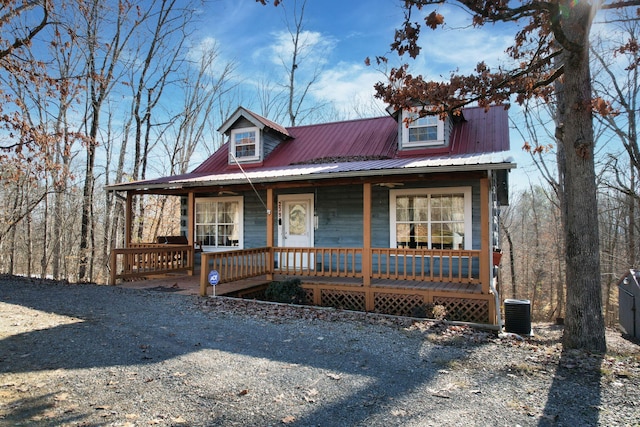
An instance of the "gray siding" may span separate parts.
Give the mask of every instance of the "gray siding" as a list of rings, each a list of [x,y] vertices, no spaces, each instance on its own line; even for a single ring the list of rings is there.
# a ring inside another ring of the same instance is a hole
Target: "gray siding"
[[[317,189],[315,207],[318,218],[318,228],[315,232],[315,245],[319,247],[363,247],[362,235],[363,229],[362,217],[363,205],[363,191],[360,185],[339,187],[321,187]]]
[[[385,248],[389,247],[390,235],[390,230],[389,223],[390,219],[389,206],[389,191],[386,187],[374,186],[372,188],[372,222],[371,227],[372,231],[371,242],[372,247]]]
[[[269,155],[282,141],[279,137],[271,133],[266,129],[262,133],[262,150],[263,152],[261,158],[266,159]]]
[[[315,211],[318,218],[318,226],[314,234],[316,247],[363,247],[362,233],[363,191],[360,185],[338,187],[320,187],[316,189],[306,188],[297,190],[274,192],[276,201],[278,194],[315,193]],[[244,203],[244,248],[266,247],[266,209],[256,194],[252,191],[243,193]],[[389,224],[389,191],[386,187],[372,186],[372,247],[389,248],[390,229]],[[440,188],[449,186],[453,187],[472,186],[472,249],[480,249],[481,239],[480,204],[480,187],[477,181],[457,181],[448,184],[440,182],[430,187]],[[274,233],[277,233],[277,212],[273,212],[271,216],[274,223]],[[412,184],[401,187],[404,189],[428,187],[424,185]],[[266,191],[259,191],[260,197],[266,202]],[[277,234],[273,240],[277,244]],[[277,209],[276,202],[273,209]]]
[[[231,129],[237,129],[251,127],[255,127],[255,125],[250,121],[243,117],[240,117],[234,124]]]
[[[266,246],[266,234],[267,214],[265,208],[254,191],[242,193],[244,204],[244,249],[262,247]],[[266,190],[259,193],[263,201],[266,200]]]

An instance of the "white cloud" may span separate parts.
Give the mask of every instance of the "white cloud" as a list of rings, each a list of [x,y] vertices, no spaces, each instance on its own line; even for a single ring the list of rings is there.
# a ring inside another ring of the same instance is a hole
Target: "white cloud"
[[[357,64],[341,62],[334,67],[323,72],[316,84],[312,85],[311,92],[314,98],[322,102],[331,102],[338,109],[342,111],[347,111],[353,108],[355,102],[375,102],[382,110],[386,106],[379,100],[373,101],[374,89],[373,87],[376,82],[384,80],[384,76],[372,68]]]
[[[331,53],[332,48],[334,44],[333,40],[316,31],[303,31],[299,34],[298,55],[300,59],[317,64],[324,64],[327,60],[327,55]],[[280,64],[283,58],[286,60],[292,57],[294,50],[293,37],[288,31],[281,31],[273,34],[274,42],[268,48],[271,54],[269,59],[275,64]]]
[[[440,7],[439,12],[444,16],[445,22],[444,27],[433,30],[424,26],[421,30],[420,44],[422,48],[421,53],[412,66],[414,71],[434,80],[440,79],[440,75],[447,78],[451,71],[459,70],[460,73],[467,74],[473,71],[478,62],[483,61],[493,68],[508,61],[505,50],[514,43],[514,36],[518,26],[512,23],[503,23],[489,24],[479,27],[471,26],[471,16],[460,7]]]
[[[212,49],[216,49],[218,45],[217,40],[213,37],[209,36],[203,38],[189,50],[187,57],[190,60],[196,62],[200,60],[205,52],[209,51]]]
[[[506,48],[513,43],[513,36],[495,34],[485,31],[476,30],[472,33],[467,32],[463,37],[452,37],[452,33],[445,31],[437,35],[434,33],[433,37],[423,39],[423,49],[421,55],[411,68],[419,70],[430,78],[436,80],[442,76],[447,78],[452,70],[465,74],[472,73],[478,62],[483,61],[492,68],[497,68],[497,66],[506,63],[508,59],[505,53]]]

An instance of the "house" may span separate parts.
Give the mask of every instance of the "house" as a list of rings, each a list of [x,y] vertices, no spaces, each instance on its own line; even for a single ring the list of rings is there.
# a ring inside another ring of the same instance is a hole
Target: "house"
[[[381,117],[286,128],[240,106],[220,128],[228,142],[189,174],[113,185],[108,190],[127,193],[126,247],[112,250],[111,282],[127,277],[183,269],[193,272],[195,243],[201,251],[201,294],[207,293],[207,272],[216,270],[222,283],[257,277],[267,280],[289,276],[301,277],[309,302],[320,305],[404,315],[435,305],[443,305],[450,319],[496,324],[499,301],[493,286],[496,274],[492,254],[498,245],[499,207],[508,203],[508,172],[515,166],[509,154],[508,116],[505,108],[497,105],[487,109],[475,107],[462,110],[461,114],[444,119],[434,115],[418,118],[416,111],[400,111]],[[167,194],[182,197],[181,217],[183,245],[163,245],[159,243],[131,243],[132,196],[143,194]]]

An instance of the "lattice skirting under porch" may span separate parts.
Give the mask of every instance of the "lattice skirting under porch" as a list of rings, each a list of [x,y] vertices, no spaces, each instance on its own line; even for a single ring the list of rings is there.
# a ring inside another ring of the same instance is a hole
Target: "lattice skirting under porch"
[[[376,312],[386,314],[415,317],[419,316],[418,312],[425,306],[424,296],[420,295],[384,293],[374,293],[374,308]]]
[[[481,323],[489,323],[489,304],[487,300],[467,299],[438,296],[434,296],[433,303],[437,305],[441,305],[445,307],[447,314],[447,319],[452,320]]]
[[[422,295],[414,294],[384,293],[374,293],[374,312],[401,316],[420,317],[425,311],[427,306],[441,305],[446,309],[446,320],[471,322],[489,324],[489,302],[485,300],[454,297],[434,296],[432,301],[426,301]],[[358,311],[366,311],[366,297],[364,292],[341,290],[322,289],[315,292],[320,292],[320,305]],[[307,302],[313,301],[314,290],[306,287]]]
[[[347,310],[362,311],[366,311],[366,303],[365,305],[366,298],[364,292],[321,289],[321,305],[339,308]]]

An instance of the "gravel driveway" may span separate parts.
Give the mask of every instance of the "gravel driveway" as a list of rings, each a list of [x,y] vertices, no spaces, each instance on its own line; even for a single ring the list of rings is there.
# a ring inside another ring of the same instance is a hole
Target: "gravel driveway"
[[[613,350],[607,357],[561,352],[558,329],[546,326],[532,340],[498,339],[494,335],[469,328],[323,309],[301,308],[220,298],[205,298],[104,286],[45,283],[5,276],[0,278],[0,425],[141,426],[280,426],[534,426],[640,425],[640,348],[612,332]]]

